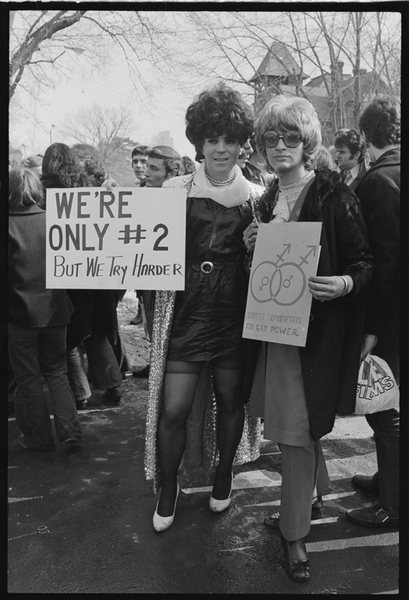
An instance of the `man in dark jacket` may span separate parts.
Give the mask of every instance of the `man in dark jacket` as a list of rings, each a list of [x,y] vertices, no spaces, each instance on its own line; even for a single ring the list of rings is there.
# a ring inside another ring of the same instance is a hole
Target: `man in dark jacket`
[[[369,236],[369,242],[375,262],[374,276],[369,286],[365,325],[365,336],[361,356],[361,360],[370,352],[384,359],[390,366],[399,386],[399,304],[400,200],[400,106],[393,97],[376,97],[364,110],[359,121],[359,127],[366,143],[373,165],[363,178],[356,192],[361,202],[363,213]],[[376,444],[378,471],[373,477],[358,475],[353,476],[352,483],[357,487],[376,494],[379,498],[375,504],[367,508],[347,511],[346,515],[349,520],[369,527],[397,527],[399,522],[399,412],[393,409],[366,415],[366,419],[373,430]]]
[[[336,132],[334,140],[335,156],[335,161],[338,167],[341,171],[341,179],[349,186],[352,191],[356,190],[360,183],[368,168],[367,161],[367,151],[366,146],[359,132],[355,129],[341,129]]]

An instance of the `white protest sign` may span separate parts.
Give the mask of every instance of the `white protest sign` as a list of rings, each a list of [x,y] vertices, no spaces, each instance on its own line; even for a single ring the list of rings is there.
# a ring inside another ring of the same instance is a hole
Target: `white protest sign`
[[[242,337],[297,346],[305,346],[307,336],[312,297],[308,287],[308,279],[316,274],[320,250],[319,246],[321,227],[321,223],[316,222],[308,223],[301,222],[259,224],[251,271],[243,332]]]
[[[46,201],[47,239],[46,268],[46,288],[85,289],[97,289],[184,290],[185,262],[186,194],[184,189],[140,188],[127,188],[115,187],[109,193],[105,188],[87,187],[89,188],[48,189]]]

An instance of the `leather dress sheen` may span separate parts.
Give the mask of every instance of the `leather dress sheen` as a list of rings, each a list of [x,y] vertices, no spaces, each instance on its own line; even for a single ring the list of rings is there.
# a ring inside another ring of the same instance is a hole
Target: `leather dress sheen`
[[[248,276],[244,268],[243,261],[246,251],[243,239],[243,233],[248,224],[241,214],[239,206],[227,208],[208,198],[187,198],[186,244],[186,271],[185,290],[177,292],[174,315],[168,353],[168,360],[187,361],[206,361],[218,358],[236,360],[243,357],[243,345],[242,332],[248,285]],[[213,266],[202,263],[211,262]]]

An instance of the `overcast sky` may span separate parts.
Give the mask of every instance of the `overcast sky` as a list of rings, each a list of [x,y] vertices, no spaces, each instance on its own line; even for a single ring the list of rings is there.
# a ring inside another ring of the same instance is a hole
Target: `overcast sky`
[[[66,82],[60,84],[56,90],[49,90],[41,96],[41,100],[37,103],[36,112],[39,123],[37,124],[28,119],[22,119],[19,126],[11,126],[10,140],[14,147],[19,147],[24,143],[27,156],[38,152],[42,153],[50,143],[50,131],[52,130],[52,142],[67,142],[61,137],[60,129],[63,125],[64,119],[68,114],[96,103],[106,106],[118,106],[122,104],[132,109],[136,126],[134,130],[129,132],[129,137],[141,143],[150,143],[154,135],[163,130],[169,130],[174,140],[174,147],[180,154],[187,154],[194,159],[194,149],[184,135],[184,114],[193,97],[189,98],[177,93],[166,90],[156,96],[155,101],[157,108],[152,107],[153,115],[149,114],[142,105],[130,100],[130,86],[126,69],[117,67],[108,76],[92,79],[78,75]]]
[[[17,124],[13,119],[10,123],[10,141],[14,148],[22,148],[23,154],[43,153],[51,142],[69,142],[62,137],[61,130],[66,116],[96,103],[109,107],[122,105],[132,109],[135,123],[135,130],[127,132],[130,138],[141,143],[152,143],[154,136],[161,131],[169,129],[176,151],[194,157],[194,150],[184,135],[184,117],[186,109],[200,89],[192,89],[190,94],[173,91],[164,86],[155,95],[155,104],[149,113],[141,103],[131,99],[131,85],[126,65],[121,57],[110,71],[102,76],[95,72],[85,76],[79,72],[71,77],[69,81],[62,80],[55,90],[50,88],[39,96],[32,111],[37,116],[37,122],[19,112]],[[188,46],[185,52],[190,52]]]

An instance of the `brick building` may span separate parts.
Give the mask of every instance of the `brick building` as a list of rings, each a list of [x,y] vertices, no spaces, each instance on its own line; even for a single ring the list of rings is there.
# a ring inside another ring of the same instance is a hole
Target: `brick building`
[[[334,132],[341,127],[353,127],[357,126],[356,117],[363,105],[371,99],[373,95],[389,93],[387,86],[375,72],[367,72],[364,68],[359,71],[359,78],[343,72],[344,62],[338,61],[332,73],[326,73],[310,79],[306,76],[286,45],[280,42],[274,42],[271,46],[254,75],[249,82],[254,88],[254,109],[256,116],[271,97],[281,94],[292,96],[296,95],[307,98],[314,106],[321,122],[323,133],[323,143],[327,146],[331,145]],[[356,98],[360,98],[360,104],[356,103]]]

